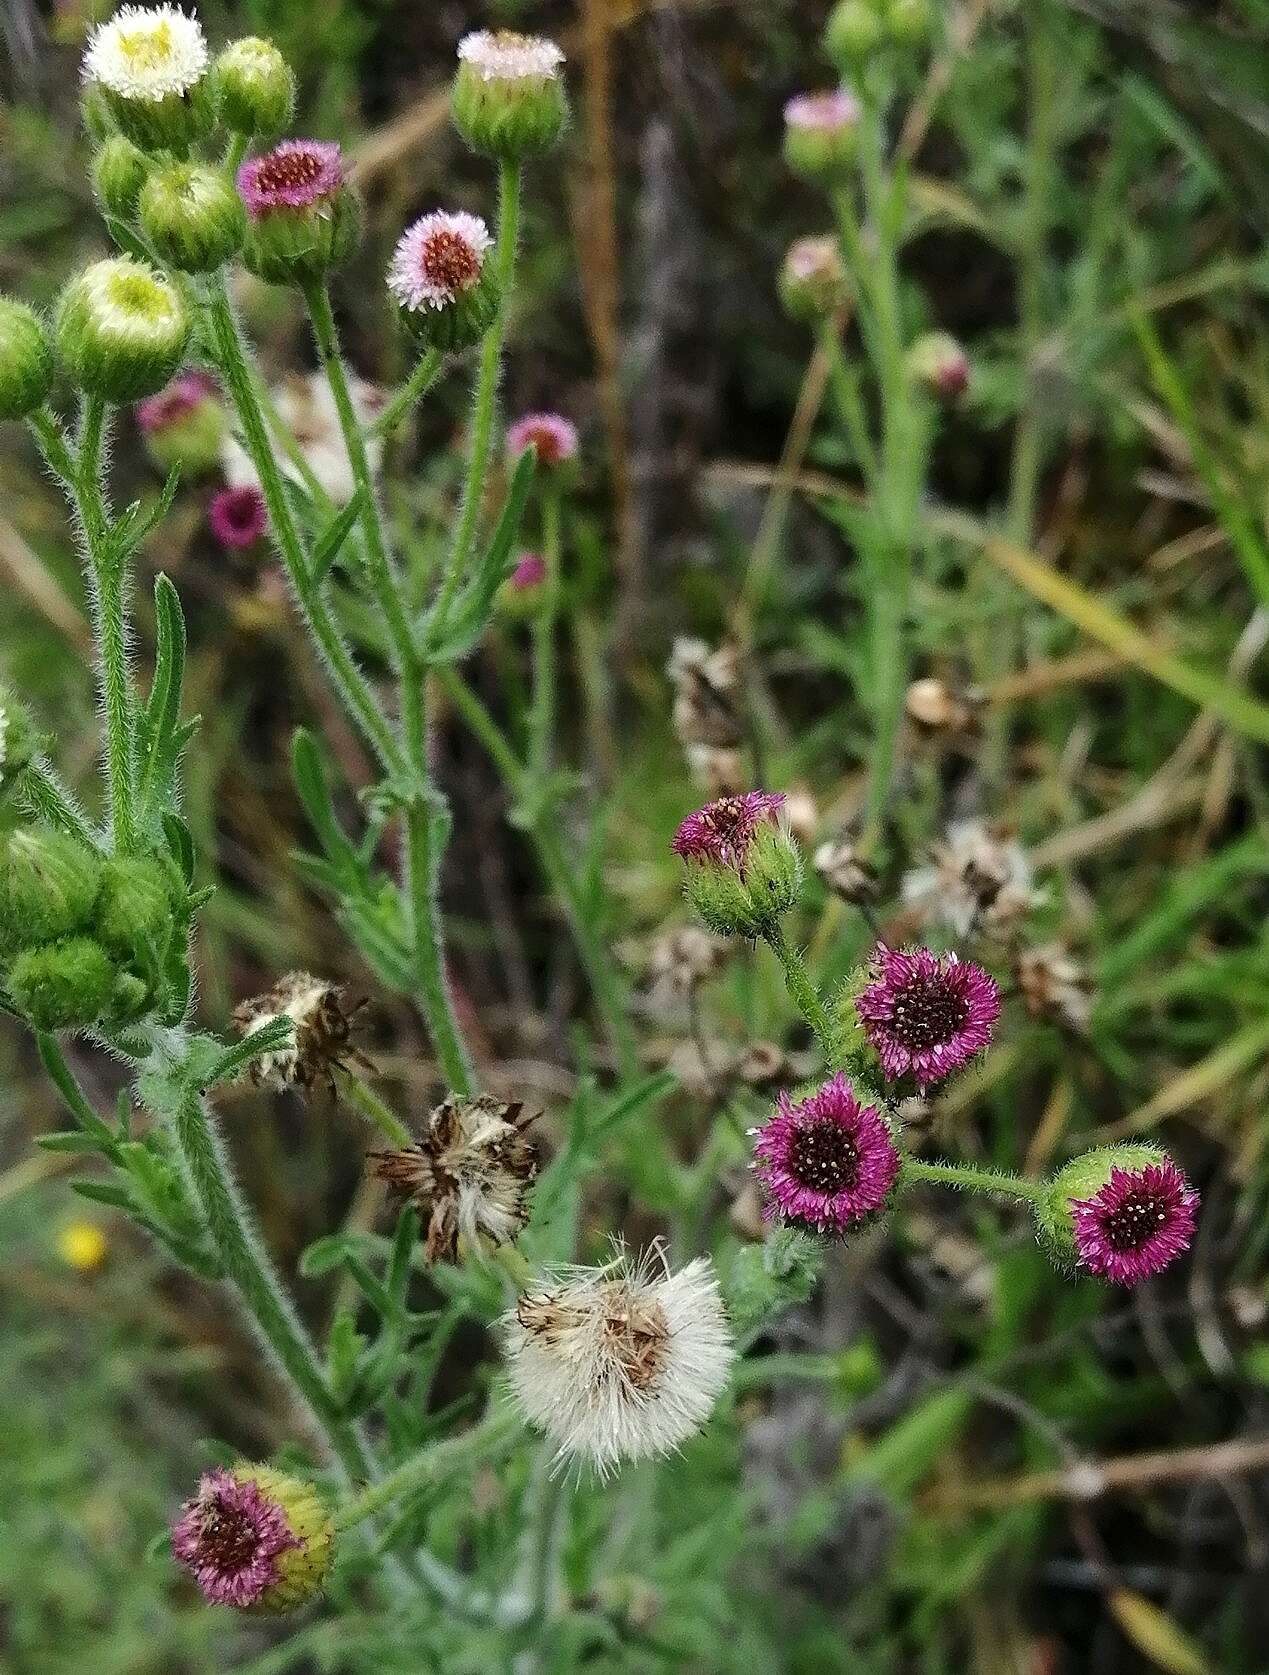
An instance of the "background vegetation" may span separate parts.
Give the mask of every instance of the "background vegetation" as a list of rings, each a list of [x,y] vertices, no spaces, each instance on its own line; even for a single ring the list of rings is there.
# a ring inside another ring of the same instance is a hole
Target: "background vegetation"
[[[1106,1136],[1162,1132],[1206,1198],[1197,1249],[1161,1283],[1131,1296],[1054,1276],[1015,1213],[944,1196],[831,1261],[816,1293],[785,1313],[742,1370],[733,1413],[657,1479],[586,1489],[566,1572],[576,1606],[553,1653],[558,1669],[1251,1673],[1265,1667],[1269,1494],[1265,1108],[1269,1071],[1264,643],[1269,634],[1269,331],[1264,310],[1269,6],[1120,0],[967,0],[946,10],[947,43],[909,86],[913,217],[901,258],[909,319],[956,333],[972,360],[968,397],[939,424],[911,607],[913,673],[984,691],[976,737],[905,735],[877,914],[891,936],[912,932],[898,880],[957,814],[1009,822],[1046,890],[1034,933],[1071,939],[1097,986],[1086,1037],[1013,1009],[999,1049],[932,1109],[932,1142],[1005,1166],[1042,1168]],[[746,1230],[742,1130],[765,1103],[730,1067],[756,1041],[803,1048],[766,953],[737,957],[691,1018],[657,1005],[643,976],[649,941],[681,918],[668,835],[700,798],[673,733],[665,665],[676,634],[721,638],[748,601],[757,778],[812,793],[821,837],[859,813],[868,773],[866,581],[851,541],[853,478],[834,407],[833,356],[779,312],[774,280],[790,239],[825,228],[826,207],[779,159],[783,99],[829,78],[817,46],[826,8],[798,0],[423,7],[368,0],[261,0],[200,7],[209,34],[271,33],[301,73],[301,131],[342,139],[357,160],[371,231],[337,298],[352,360],[385,384],[405,370],[380,277],[401,224],[439,200],[488,210],[488,179],[449,135],[444,92],[457,36],[494,19],[553,33],[568,49],[578,118],[566,153],[535,173],[505,394],[507,408],[558,407],[583,427],[585,474],[567,520],[563,833],[579,846],[587,924],[630,970],[641,1069],[658,1075],[588,1181],[582,1221],[696,1248]],[[291,1433],[271,1376],[225,1306],[67,1184],[71,1158],[32,1144],[60,1121],[26,1036],[0,1031],[0,1528],[0,1669],[123,1672],[491,1668],[477,1635],[398,1635],[347,1614],[280,1635],[209,1611],[150,1544],[218,1436],[257,1456]],[[202,715],[187,812],[214,895],[199,956],[202,1014],[213,1024],[288,967],[317,969],[370,998],[367,1046],[403,1111],[426,1109],[439,1084],[411,1010],[379,991],[289,857],[312,841],[291,780],[292,729],[314,725],[354,787],[366,770],[293,624],[273,565],[226,556],[209,537],[203,492],[187,489],[147,557],[177,580],[190,622],[189,704]],[[542,1106],[548,1143],[612,1081],[572,939],[491,764],[456,719],[443,730],[438,771],[456,815],[445,887],[456,983],[488,1086]],[[0,286],[40,302],[100,246],[77,121],[77,63],[91,7],[9,0],[0,134]],[[84,602],[57,495],[13,429],[0,468],[1,672],[59,741],[60,760],[92,796],[95,725]],[[377,1193],[361,1183],[362,1134],[348,1110],[241,1091],[222,1105],[236,1163],[286,1266],[321,1233],[382,1226]],[[405,532],[453,492],[462,409],[443,389],[424,411],[391,512]],[[439,1294],[432,1408],[467,1399],[489,1345]],[[802,927],[822,977],[846,971],[871,941],[861,916],[819,894]],[[310,343],[283,292],[243,298],[272,372],[310,364]],[[514,713],[524,636],[508,624],[467,673],[497,713]],[[133,430],[115,455],[121,501],[157,488]],[[491,1469],[460,1539],[493,1542],[503,1509]],[[330,1318],[336,1281],[301,1281],[311,1318]],[[86,1055],[76,1067],[104,1109],[111,1072]]]

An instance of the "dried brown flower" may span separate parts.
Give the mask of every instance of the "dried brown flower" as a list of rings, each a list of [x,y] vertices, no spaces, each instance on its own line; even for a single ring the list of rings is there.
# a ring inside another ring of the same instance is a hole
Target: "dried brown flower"
[[[283,977],[268,993],[243,1001],[233,1012],[233,1025],[245,1039],[279,1017],[291,1018],[294,1028],[290,1043],[262,1055],[252,1063],[248,1073],[253,1083],[281,1089],[295,1088],[307,1093],[322,1079],[335,1094],[333,1071],[354,1066],[373,1071],[373,1066],[352,1041],[354,1021],[365,1004],[364,1000],[348,1005],[344,988],[304,972],[292,972]]]
[[[1015,956],[1015,975],[1018,988],[1031,1015],[1038,1018],[1046,1018],[1078,1033],[1086,1031],[1091,1017],[1095,988],[1091,975],[1064,944],[1054,942],[1021,950]]]
[[[415,1144],[397,1151],[369,1153],[373,1171],[399,1193],[413,1200],[427,1218],[426,1259],[456,1261],[459,1241],[478,1246],[484,1241],[498,1246],[513,1241],[527,1221],[527,1193],[537,1173],[536,1149],[524,1134],[537,1115],[525,1115],[522,1103],[506,1104],[484,1095],[469,1099],[450,1098],[430,1112],[424,1133]]]

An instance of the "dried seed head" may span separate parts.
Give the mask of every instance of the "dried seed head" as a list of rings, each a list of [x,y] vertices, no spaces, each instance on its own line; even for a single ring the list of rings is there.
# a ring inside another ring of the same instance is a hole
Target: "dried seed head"
[[[1033,1017],[1050,1019],[1077,1033],[1083,1033],[1089,1025],[1096,991],[1092,976],[1062,943],[1053,942],[1036,947],[1020,949],[1015,956],[1014,971],[1017,984],[1028,1010]]]
[[[922,924],[944,924],[961,938],[976,929],[996,933],[1006,932],[1044,899],[1033,886],[1031,865],[1026,853],[1007,824],[965,820],[951,823],[943,840],[933,845],[931,865],[908,872],[902,880],[902,897],[919,910]]]
[[[428,1261],[457,1261],[460,1239],[465,1246],[500,1245],[513,1241],[527,1221],[527,1196],[537,1171],[537,1153],[524,1132],[535,1119],[518,1103],[505,1104],[485,1095],[472,1099],[451,1098],[432,1110],[422,1136],[414,1145],[397,1151],[370,1153],[372,1170],[401,1194],[415,1201],[427,1220],[426,1253]]]
[[[541,1289],[525,1294],[504,1324],[511,1382],[525,1415],[557,1445],[558,1460],[588,1460],[605,1474],[623,1461],[659,1456],[677,1448],[704,1424],[727,1380],[734,1351],[712,1264],[700,1258],[672,1275],[659,1249],[635,1266],[622,1255],[602,1268],[572,1270],[543,1282]]]
[[[813,866],[829,889],[851,905],[868,905],[876,899],[878,892],[876,869],[861,854],[856,844],[847,836],[822,843],[814,853]]]
[[[960,687],[936,677],[925,677],[910,683],[905,696],[905,712],[921,734],[927,738],[966,742],[977,736],[984,697],[977,689]]]
[[[739,648],[729,641],[713,649],[700,639],[680,638],[675,641],[667,671],[674,690],[673,723],[676,734],[686,751],[697,745],[733,752],[743,737],[739,708],[741,689]]]
[[[248,1073],[255,1085],[267,1085],[279,1090],[291,1087],[307,1092],[323,1079],[334,1094],[333,1071],[355,1065],[368,1069],[373,1068],[352,1042],[353,1023],[364,1002],[347,1006],[345,989],[304,972],[294,972],[283,977],[271,992],[242,1002],[233,1014],[233,1024],[245,1039],[280,1016],[291,1019],[294,1026],[291,1042],[255,1059]]]
[[[651,944],[646,964],[650,1001],[655,1005],[689,996],[703,983],[719,973],[732,951],[726,940],[699,926],[687,924],[665,932]]]

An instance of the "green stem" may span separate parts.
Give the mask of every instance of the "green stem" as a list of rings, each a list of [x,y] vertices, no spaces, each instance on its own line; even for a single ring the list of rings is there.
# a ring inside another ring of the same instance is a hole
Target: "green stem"
[[[906,1183],[931,1182],[968,1190],[1000,1194],[1035,1202],[1045,1195],[1045,1184],[999,1171],[964,1166],[942,1161],[930,1162],[909,1157],[903,1165],[903,1178]]]
[[[506,1409],[493,1413],[465,1433],[434,1444],[413,1456],[347,1501],[333,1516],[336,1530],[348,1529],[378,1514],[402,1498],[443,1481],[448,1477],[473,1465],[491,1463],[523,1433],[523,1423],[513,1411]]]
[[[214,1120],[197,1088],[183,1088],[172,1115],[174,1140],[207,1228],[228,1277],[242,1299],[259,1332],[288,1377],[349,1482],[375,1475],[375,1463],[358,1432],[343,1416],[321,1370],[315,1348],[297,1316],[251,1226],[245,1206],[234,1183]]]
[[[445,964],[437,897],[439,855],[432,802],[421,797],[410,805],[406,818],[406,865],[416,977],[420,986],[419,1003],[427,1020],[440,1067],[452,1092],[469,1097],[476,1089],[469,1053],[455,1016]]]
[[[500,206],[498,240],[494,256],[495,274],[500,296],[497,315],[482,341],[473,410],[468,468],[458,524],[435,607],[436,620],[443,621],[454,596],[465,575],[480,519],[491,450],[503,345],[513,282],[519,223],[521,166],[504,160],[499,166]]]
[[[798,1011],[812,1030],[831,1068],[835,1068],[834,1029],[820,996],[808,973],[801,955],[788,940],[779,921],[774,921],[764,933],[764,937],[783,967],[788,992]]]
[[[369,436],[386,437],[392,433],[410,410],[427,394],[440,375],[445,358],[442,350],[430,349],[423,353],[410,376],[367,429]]]
[[[209,313],[215,358],[237,413],[247,449],[257,473],[269,513],[272,532],[308,628],[327,663],[335,688],[345,709],[387,772],[399,775],[404,765],[400,745],[332,616],[319,587],[314,583],[282,475],[274,458],[268,431],[257,397],[249,361],[223,280],[217,277],[210,292]]]
[[[561,1576],[562,1551],[568,1527],[569,1491],[567,1480],[556,1468],[550,1444],[542,1443],[538,1450],[526,1492],[522,1517],[523,1527],[520,1546],[519,1586],[525,1602],[522,1629],[526,1645],[524,1658],[516,1660],[516,1671],[535,1672],[545,1669],[540,1640],[551,1622],[559,1615],[562,1599]]]
[[[115,850],[126,854],[136,847],[134,725],[133,704],[129,673],[130,635],[126,597],[129,554],[111,536],[111,526],[103,485],[106,410],[102,397],[86,397],[75,476],[78,493],[74,498],[84,530],[90,560],[98,660],[98,676],[105,727],[106,769],[110,806],[112,840]]]
[[[627,1014],[624,985],[582,896],[578,871],[569,861],[560,842],[549,810],[530,803],[531,817],[527,830],[548,883],[563,907],[607,1037],[623,1080],[638,1074],[638,1053]],[[435,672],[438,683],[492,759],[512,799],[524,805],[530,790],[528,775],[500,727],[476,693],[454,668],[448,666]]]
[[[13,787],[17,799],[35,818],[57,827],[87,843],[93,843],[93,836],[88,822],[77,807],[73,798],[45,759],[37,756],[14,776]]]
[[[370,1086],[356,1072],[344,1071],[340,1073],[340,1084],[352,1102],[392,1145],[405,1149],[413,1144],[414,1137],[408,1128]]]
[[[532,624],[532,694],[529,717],[528,773],[532,784],[539,789],[544,788],[552,767],[552,747],[556,710],[556,646],[561,553],[561,509],[558,491],[548,488],[543,507],[543,553],[546,571],[542,594]]]

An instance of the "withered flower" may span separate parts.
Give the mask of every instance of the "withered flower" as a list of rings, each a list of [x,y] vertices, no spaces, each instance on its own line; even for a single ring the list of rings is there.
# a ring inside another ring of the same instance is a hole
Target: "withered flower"
[[[525,1115],[522,1103],[506,1104],[484,1094],[472,1099],[449,1098],[430,1113],[423,1135],[412,1145],[400,1150],[368,1154],[374,1172],[400,1194],[414,1201],[427,1219],[425,1255],[429,1261],[456,1261],[459,1243],[503,1245],[514,1240],[527,1221],[527,1194],[537,1172],[536,1150],[524,1133],[537,1115]]]
[[[295,1088],[307,1093],[322,1079],[335,1094],[333,1071],[355,1067],[373,1071],[373,1066],[352,1040],[354,1021],[366,1002],[362,1000],[349,1005],[345,988],[301,971],[284,975],[270,992],[244,1001],[235,1009],[232,1022],[245,1039],[281,1016],[292,1019],[294,1027],[290,1043],[263,1054],[252,1063],[248,1073],[253,1083],[278,1089]]]
[[[1028,1011],[1033,1017],[1049,1019],[1077,1033],[1083,1033],[1089,1025],[1095,993],[1093,980],[1085,968],[1062,943],[1053,942],[1019,950],[1015,958],[1015,980]]]

